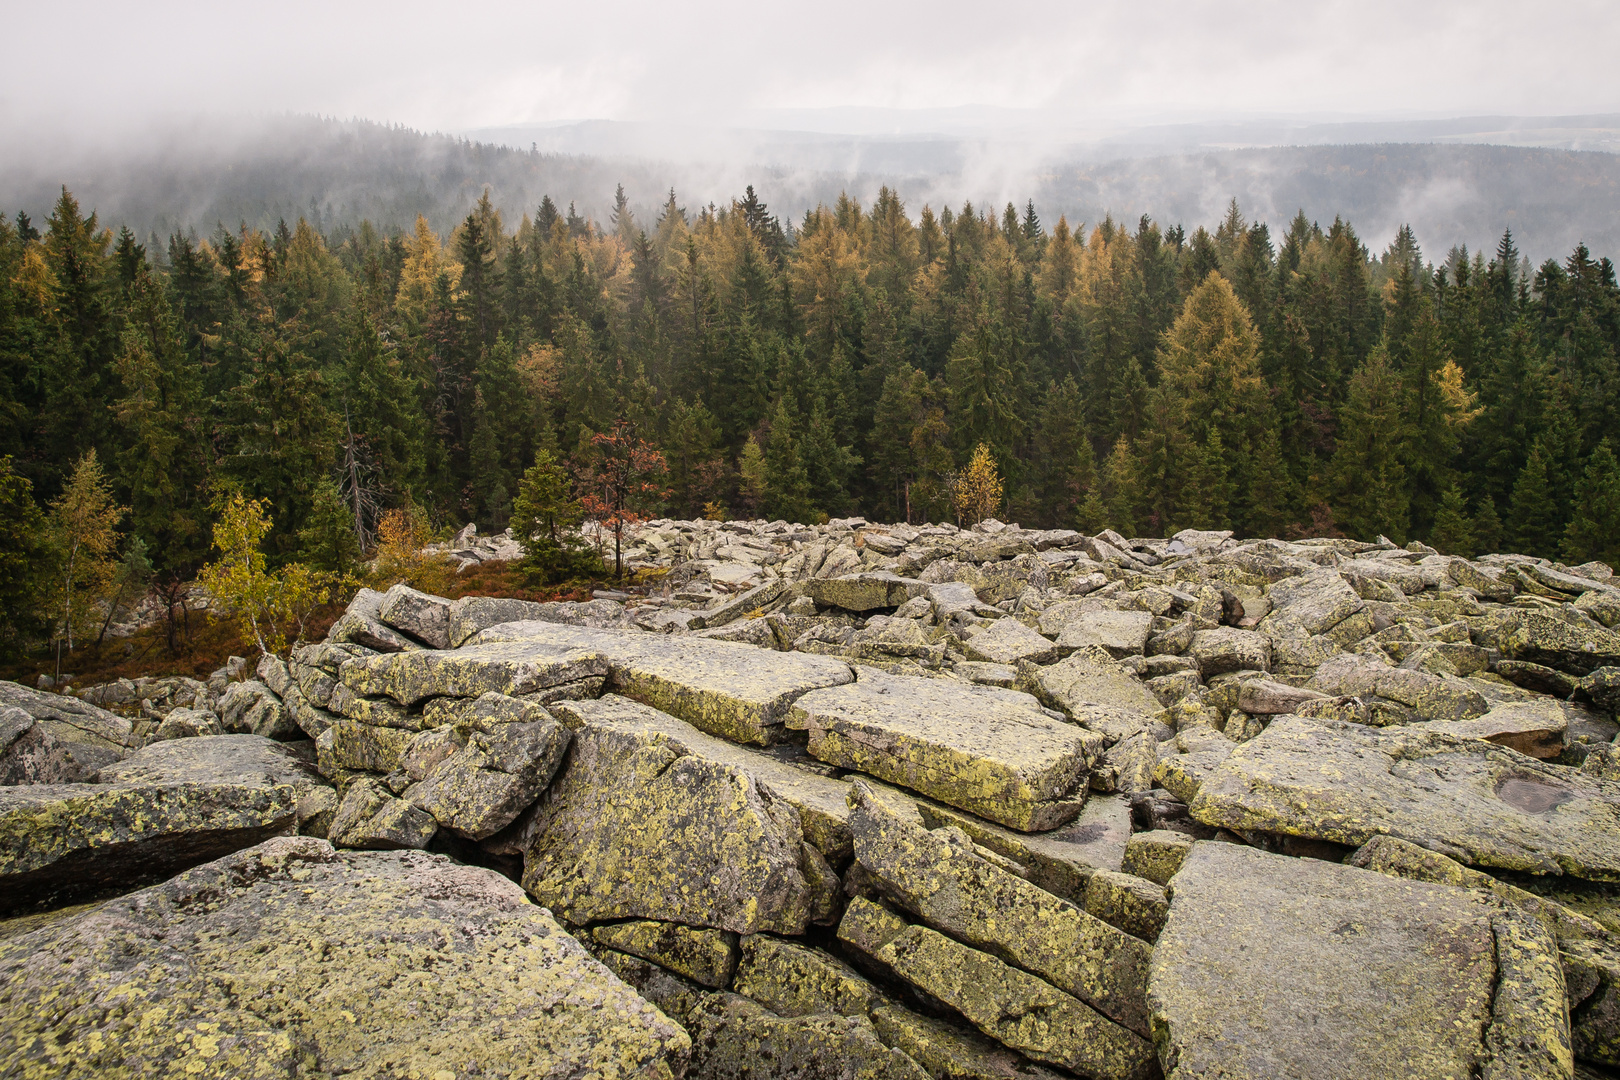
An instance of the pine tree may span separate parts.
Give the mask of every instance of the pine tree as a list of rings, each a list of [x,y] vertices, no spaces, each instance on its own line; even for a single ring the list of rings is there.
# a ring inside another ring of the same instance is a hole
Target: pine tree
[[[34,500],[31,483],[15,471],[10,457],[0,458],[0,656],[11,658],[21,654],[29,645],[45,636],[48,621],[46,598],[49,550],[46,541],[43,515]]]
[[[1472,520],[1472,533],[1475,549],[1483,555],[1501,550],[1504,527],[1497,511],[1495,501],[1489,494],[1480,497],[1478,506]]]
[[[1400,460],[1402,400],[1398,373],[1391,367],[1386,352],[1377,348],[1349,382],[1347,401],[1340,414],[1340,440],[1329,467],[1332,511],[1338,525],[1354,538],[1386,534],[1399,541],[1406,539],[1408,502],[1405,470]]]
[[[1109,527],[1126,536],[1134,535],[1137,529],[1140,509],[1145,500],[1138,466],[1130,441],[1122,435],[1116,442],[1105,466],[1103,484]]]
[[[578,530],[583,518],[583,507],[573,496],[567,472],[549,449],[536,451],[533,463],[523,474],[512,509],[512,531],[523,551],[520,565],[531,584],[551,585],[598,571],[601,565],[579,536]]]
[[[113,406],[126,446],[119,458],[120,478],[130,493],[132,526],[153,554],[158,577],[172,583],[189,580],[208,556],[210,540],[206,494],[212,478],[212,450],[197,364],[187,354],[165,284],[141,262],[128,289],[128,314],[116,366],[124,391]]]
[[[770,432],[764,451],[765,475],[765,495],[762,509],[765,517],[793,522],[811,522],[819,516],[811,503],[809,477],[801,456],[797,412],[785,396],[778,403],[772,415]]]
[[[1185,485],[1178,501],[1177,519],[1183,526],[1207,530],[1228,529],[1231,496],[1228,464],[1219,429],[1212,426],[1206,444],[1191,444]]]
[[[1564,533],[1561,556],[1565,563],[1578,564],[1594,560],[1608,563],[1611,568],[1620,567],[1620,468],[1609,440],[1604,438],[1597,446],[1589,460],[1576,494],[1573,516]]]
[[[1274,424],[1267,424],[1257,438],[1250,466],[1251,481],[1247,495],[1246,534],[1261,537],[1281,538],[1289,522],[1297,520],[1301,512],[1299,488],[1287,468],[1278,431]]]
[[[1460,491],[1454,486],[1450,486],[1443,492],[1428,542],[1444,554],[1471,557],[1474,553],[1474,526],[1466,511],[1466,504]]]
[[[304,526],[299,532],[300,560],[316,570],[346,576],[357,571],[361,558],[361,552],[349,508],[338,485],[330,479],[321,481],[314,491],[311,509]]]
[[[1514,484],[1506,524],[1508,538],[1514,552],[1550,558],[1556,552],[1560,531],[1558,527],[1559,515],[1556,500],[1549,484],[1548,456],[1540,438],[1533,445],[1527,462]]]

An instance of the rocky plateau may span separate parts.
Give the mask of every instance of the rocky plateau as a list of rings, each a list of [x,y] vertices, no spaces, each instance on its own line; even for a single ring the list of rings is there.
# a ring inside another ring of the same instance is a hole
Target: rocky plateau
[[[361,590],[325,640],[223,668],[207,681],[151,678],[53,692],[0,682],[0,1077],[781,1078],[844,1080],[1434,1078],[1563,1080],[1620,1075],[1620,581],[1601,563],[1571,567],[1509,554],[1466,559],[1382,540],[1243,540],[1219,531],[1143,539],[1018,528],[882,525],[855,519],[812,524],[654,520],[625,549],[648,585],[573,604]],[[446,550],[463,565],[514,553],[468,528]]]

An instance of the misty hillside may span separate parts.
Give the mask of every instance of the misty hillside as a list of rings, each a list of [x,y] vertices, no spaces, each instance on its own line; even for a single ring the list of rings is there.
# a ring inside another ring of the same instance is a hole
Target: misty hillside
[[[205,235],[219,222],[266,228],[304,216],[323,229],[369,221],[406,226],[420,213],[442,232],[463,218],[484,188],[510,214],[533,209],[545,194],[599,221],[606,218],[616,185],[623,184],[638,215],[645,218],[674,186],[685,206],[726,201],[750,183],[796,221],[809,206],[832,202],[843,189],[869,204],[883,183],[905,192],[909,206],[1020,203],[1032,196],[1045,219],[1097,222],[1106,214],[1132,223],[1144,212],[1165,224],[1214,224],[1234,196],[1251,216],[1281,227],[1299,210],[1324,224],[1344,215],[1370,240],[1383,241],[1408,222],[1425,250],[1439,254],[1456,244],[1488,249],[1508,226],[1529,258],[1562,257],[1580,240],[1596,250],[1620,249],[1620,156],[1608,153],[1486,145],[1392,144],[1234,149],[1072,164],[1046,161],[1036,150],[960,138],[865,138],[831,142],[823,135],[777,131],[751,143],[736,141],[662,161],[530,151],[365,122],[294,116],[232,122],[151,136],[126,149],[8,152],[0,166],[0,211],[44,216],[64,183],[108,223],[127,224],[141,237],[192,228]]]

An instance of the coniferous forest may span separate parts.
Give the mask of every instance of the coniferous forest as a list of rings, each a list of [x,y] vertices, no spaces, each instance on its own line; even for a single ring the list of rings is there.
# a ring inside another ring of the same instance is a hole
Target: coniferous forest
[[[1387,240],[1360,237],[1350,221],[1247,222],[1236,202],[1219,223],[1043,221],[1037,206],[917,208],[886,188],[870,207],[845,197],[790,221],[749,190],[728,206],[682,207],[673,191],[655,220],[637,220],[621,190],[608,221],[591,221],[546,199],[536,207],[496,208],[486,195],[448,236],[425,223],[319,231],[304,221],[172,236],[160,246],[106,226],[65,189],[47,221],[0,221],[0,389],[6,589],[19,588],[31,530],[92,450],[120,517],[118,547],[139,543],[158,582],[189,582],[208,561],[223,500],[237,492],[267,507],[269,563],[328,564],[371,544],[381,514],[408,505],[438,524],[504,528],[536,454],[583,469],[595,436],[626,420],[668,463],[661,510],[671,516],[939,520],[951,517],[950,480],[983,443],[1003,477],[1005,521],[1152,536],[1188,527],[1236,529],[1241,535],[1384,535],[1464,554],[1508,550],[1574,561],[1616,557],[1620,472],[1612,439],[1620,429],[1620,291],[1612,262],[1585,249],[1532,267],[1506,231],[1494,252],[1423,253],[1408,229]]]

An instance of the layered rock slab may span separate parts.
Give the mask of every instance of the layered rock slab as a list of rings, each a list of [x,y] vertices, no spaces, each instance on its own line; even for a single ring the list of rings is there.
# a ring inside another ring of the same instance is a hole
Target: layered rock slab
[[[0,1073],[42,1078],[100,1075],[198,1075],[254,1078],[311,1074],[433,1077],[451,1075],[650,1077],[680,1075],[691,1045],[686,1033],[598,964],[513,884],[489,871],[418,852],[344,853],[312,838],[283,838],[192,870],[164,883],[0,944]]]
[[[92,704],[68,696],[44,693],[12,682],[0,681],[0,707],[18,707],[35,719],[40,737],[48,735],[57,747],[56,756],[66,760],[52,772],[64,782],[87,780],[99,768],[125,756],[131,747],[133,729],[129,720]]]
[[[1439,733],[1427,727],[1374,729],[1350,722],[1282,716],[1257,737],[1237,747],[1201,784],[1189,812],[1200,823],[1237,830],[1258,830],[1358,846],[1377,835],[1392,835],[1442,852],[1466,864],[1540,874],[1566,874],[1597,881],[1620,881],[1620,784],[1531,758],[1488,742]]]
[[[1084,1002],[1118,1025],[1143,1033],[1148,1030],[1145,988],[1151,950],[1145,943],[977,855],[966,835],[951,827],[929,832],[883,809],[857,781],[857,809],[851,819],[856,858],[896,902],[936,928],[1033,973]]]
[[[0,787],[0,911],[17,910],[140,885],[262,841],[296,827],[297,788],[275,784],[205,784],[182,782],[155,784],[73,784]]]
[[[521,622],[497,625],[476,635],[475,642],[510,642],[501,646],[482,644],[473,648],[537,648],[596,655],[606,660],[614,690],[684,720],[705,732],[739,742],[766,745],[776,741],[793,701],[808,691],[851,683],[854,677],[847,664],[834,658],[801,653],[778,653],[739,643],[629,631],[599,630],[539,622]]]
[[[806,693],[794,703],[788,726],[808,731],[808,753],[829,765],[853,769],[918,792],[978,816],[1025,832],[1053,829],[1075,819],[1083,806],[1090,756],[1101,749],[1098,735],[1047,716],[1031,696],[1014,691],[884,674],[864,668],[855,684]]]
[[[567,763],[522,829],[525,837],[524,887],[541,903],[575,925],[634,917],[746,933],[766,930],[789,934],[802,934],[820,898],[812,882],[826,866],[804,840],[798,812],[748,771],[714,750],[711,739],[630,702],[615,710],[609,701],[576,728]]]
[[[1216,1077],[1243,1080],[1285,1076],[1302,1080],[1347,1080],[1368,1076],[1568,1079],[1573,1071],[1562,976],[1553,942],[1537,924],[1514,916],[1481,893],[1399,879],[1317,860],[1292,859],[1233,844],[1199,843],[1172,882],[1170,915],[1154,953],[1150,986],[1156,1040],[1168,1080]]]
[[[405,707],[435,697],[475,698],[488,691],[513,696],[536,693],[561,684],[607,675],[608,660],[601,650],[586,642],[552,642],[526,639],[471,646],[453,650],[421,650],[386,654],[348,661],[341,669],[341,681],[361,697],[386,697]]]

